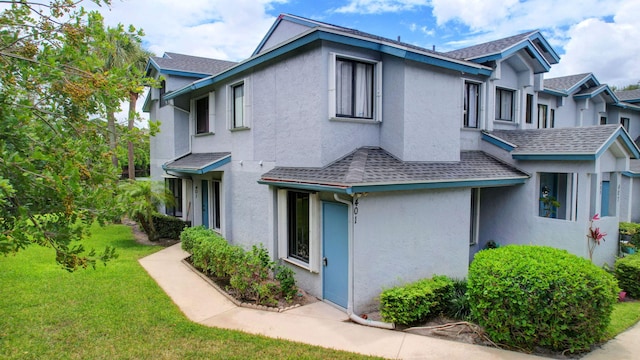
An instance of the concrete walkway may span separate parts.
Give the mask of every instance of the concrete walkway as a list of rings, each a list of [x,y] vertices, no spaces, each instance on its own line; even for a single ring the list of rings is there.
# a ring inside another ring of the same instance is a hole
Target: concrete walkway
[[[393,359],[445,359],[449,360],[462,359],[466,360],[499,359],[541,359],[543,358],[520,353],[438,339],[395,331],[363,326],[350,322],[345,313],[323,302],[318,302],[279,313],[238,307],[180,261],[189,255],[180,248],[180,243],[139,260],[140,263],[190,320],[207,326],[231,329],[335,349]],[[633,359],[640,354],[640,327],[637,325],[584,358],[589,360],[612,359]]]

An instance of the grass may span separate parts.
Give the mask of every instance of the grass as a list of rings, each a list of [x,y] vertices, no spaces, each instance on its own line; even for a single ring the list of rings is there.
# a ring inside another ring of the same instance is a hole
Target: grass
[[[628,302],[619,302],[614,305],[610,323],[607,328],[603,337],[603,341],[607,341],[613,338],[635,324],[640,320],[640,301],[632,301]]]
[[[107,243],[116,247],[120,257],[105,266],[68,273],[55,264],[53,249],[34,246],[20,253],[0,258],[0,358],[5,359],[210,359],[214,358],[235,359],[363,359],[368,357],[233,331],[205,327],[189,321],[184,316],[137,262],[139,258],[159,250],[159,248],[140,245],[134,241],[130,229],[123,225],[112,225],[104,228],[94,227],[92,238],[85,240],[85,248],[102,249]]]

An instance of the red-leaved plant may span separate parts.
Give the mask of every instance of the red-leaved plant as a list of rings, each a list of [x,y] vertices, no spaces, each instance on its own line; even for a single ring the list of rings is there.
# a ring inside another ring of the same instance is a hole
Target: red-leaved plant
[[[594,227],[594,221],[600,220],[599,214],[595,214],[590,221],[589,232],[587,235],[588,241],[588,248],[590,260],[592,261],[593,252],[596,246],[600,244],[601,241],[605,241],[605,237],[607,234],[601,231],[599,227]]]

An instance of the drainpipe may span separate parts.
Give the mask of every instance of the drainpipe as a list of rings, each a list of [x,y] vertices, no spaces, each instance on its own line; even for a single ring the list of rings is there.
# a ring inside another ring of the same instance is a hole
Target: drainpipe
[[[353,247],[353,223],[350,215],[349,232],[348,236],[349,240],[348,242],[349,250],[349,277],[348,281],[350,286],[348,297],[348,303],[347,312],[349,319],[356,323],[363,325],[386,329],[395,329],[395,324],[365,319],[364,319],[353,312],[354,302],[353,296],[354,290],[354,280]],[[334,193],[334,199],[338,202],[347,205],[349,214],[352,215],[352,202],[344,200],[338,197],[338,194]]]

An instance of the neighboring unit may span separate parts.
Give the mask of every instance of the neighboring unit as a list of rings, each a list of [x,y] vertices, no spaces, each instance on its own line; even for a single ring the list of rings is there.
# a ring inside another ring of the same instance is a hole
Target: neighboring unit
[[[382,289],[437,274],[463,278],[474,255],[492,240],[502,244],[542,244],[563,248],[586,258],[588,222],[596,212],[604,216],[598,225],[611,235],[594,253],[594,262],[612,264],[617,251],[617,221],[634,217],[630,200],[619,195],[626,191],[640,199],[640,183],[631,164],[640,154],[628,130],[640,132],[640,107],[619,97],[589,74],[566,80],[544,80],[543,75],[560,59],[538,30],[447,53],[441,53],[350,29],[290,15],[280,15],[251,57],[237,64],[170,53],[150,60],[148,74],[164,78],[165,90],[145,103],[145,110],[162,123],[162,133],[151,140],[152,178],[165,180],[179,203],[166,212],[217,231],[231,242],[245,246],[263,243],[273,256],[294,268],[298,284],[310,293],[356,314],[377,308],[376,298]]]

